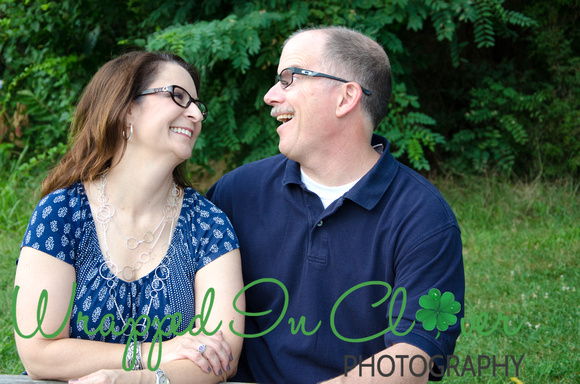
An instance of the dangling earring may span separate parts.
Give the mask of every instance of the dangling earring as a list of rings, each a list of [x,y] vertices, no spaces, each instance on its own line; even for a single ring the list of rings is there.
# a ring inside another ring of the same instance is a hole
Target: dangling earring
[[[131,137],[133,132],[133,127],[131,123],[130,126],[130,131],[128,137],[124,137],[126,136],[125,130],[122,131],[123,136],[127,142],[128,141],[129,141]]]

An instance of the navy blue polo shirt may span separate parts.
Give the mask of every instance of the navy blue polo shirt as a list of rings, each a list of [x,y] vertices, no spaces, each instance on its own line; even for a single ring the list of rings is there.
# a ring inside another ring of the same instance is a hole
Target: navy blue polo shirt
[[[417,346],[432,356],[440,355],[444,358],[436,361],[437,366],[444,366],[445,357],[453,352],[460,329],[459,318],[463,316],[464,278],[460,231],[454,214],[440,193],[424,178],[399,162],[389,153],[387,140],[375,134],[373,144],[383,144],[385,150],[378,162],[354,187],[325,209],[319,197],[307,189],[300,179],[299,164],[281,155],[244,165],[221,178],[208,192],[208,197],[230,217],[239,239],[246,292],[247,313],[244,346],[237,379],[247,378],[257,382],[317,382],[341,375],[357,363],[396,343],[403,342]],[[420,297],[428,294],[433,287],[442,293],[451,291],[461,306],[457,323],[437,336],[438,328],[427,332],[416,318]],[[363,367],[363,372],[373,369],[376,376],[389,373],[391,360],[382,359],[381,366]],[[407,372],[410,357],[404,363]]]

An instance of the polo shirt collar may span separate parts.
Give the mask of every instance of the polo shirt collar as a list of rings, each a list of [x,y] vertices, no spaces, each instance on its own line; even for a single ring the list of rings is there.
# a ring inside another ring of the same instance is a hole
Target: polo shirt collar
[[[389,148],[389,143],[384,137],[374,134],[371,143],[373,146],[382,145],[384,150],[380,158],[367,174],[362,177],[357,184],[346,193],[344,197],[354,202],[367,210],[371,210],[376,206],[391,183],[397,171],[397,162],[391,154]],[[296,184],[304,188],[303,183],[300,177],[300,167],[298,163],[288,158],[282,183],[285,185],[292,184]]]

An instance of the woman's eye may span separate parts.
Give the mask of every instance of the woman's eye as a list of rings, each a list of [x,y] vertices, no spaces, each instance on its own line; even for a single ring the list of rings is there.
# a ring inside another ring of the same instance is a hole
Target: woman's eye
[[[185,99],[185,94],[181,91],[175,91],[174,94],[174,98],[175,98],[180,101],[184,101]]]

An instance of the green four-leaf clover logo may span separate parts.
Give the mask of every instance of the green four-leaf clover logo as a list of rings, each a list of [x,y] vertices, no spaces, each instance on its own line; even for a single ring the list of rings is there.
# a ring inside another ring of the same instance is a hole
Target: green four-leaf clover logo
[[[416,315],[416,319],[422,323],[424,329],[430,331],[437,327],[438,331],[436,338],[438,338],[441,331],[446,331],[449,326],[453,325],[457,322],[457,318],[455,315],[461,310],[461,304],[455,301],[453,293],[449,292],[445,292],[442,296],[438,289],[434,288],[429,291],[428,295],[421,296],[419,303],[422,308],[417,311]]]

